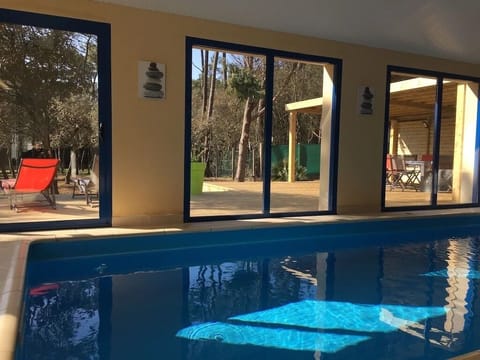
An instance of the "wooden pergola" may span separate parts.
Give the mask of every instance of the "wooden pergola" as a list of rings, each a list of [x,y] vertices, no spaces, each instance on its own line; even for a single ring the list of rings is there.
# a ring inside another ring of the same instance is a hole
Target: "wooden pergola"
[[[289,114],[289,125],[288,164],[288,182],[295,182],[295,170],[296,148],[296,126],[298,118],[297,115],[299,113],[305,113],[322,115],[323,98],[320,97],[291,103],[285,105],[285,109]]]

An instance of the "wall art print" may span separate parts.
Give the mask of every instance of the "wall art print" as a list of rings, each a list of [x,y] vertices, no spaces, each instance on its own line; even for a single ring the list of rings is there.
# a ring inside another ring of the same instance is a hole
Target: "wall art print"
[[[140,98],[149,99],[165,99],[165,65],[156,62],[148,61],[139,61],[138,68],[138,94]]]
[[[374,109],[374,91],[372,87],[370,86],[360,86],[358,93],[358,102],[359,114],[362,115],[373,115]]]

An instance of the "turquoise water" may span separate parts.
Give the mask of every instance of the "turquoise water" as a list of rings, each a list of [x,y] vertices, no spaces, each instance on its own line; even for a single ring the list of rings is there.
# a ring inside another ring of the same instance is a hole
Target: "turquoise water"
[[[226,359],[445,359],[480,348],[479,251],[480,241],[476,236],[410,243],[394,246],[376,246],[327,251],[301,251],[294,240],[270,251],[264,247],[247,246],[139,252],[121,254],[33,260],[29,262],[24,315],[17,359]]]

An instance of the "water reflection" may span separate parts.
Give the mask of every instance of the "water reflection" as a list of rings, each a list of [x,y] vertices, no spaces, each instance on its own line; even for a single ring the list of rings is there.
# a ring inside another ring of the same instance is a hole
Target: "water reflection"
[[[371,359],[443,358],[480,348],[475,311],[478,307],[478,239],[469,238],[393,247],[344,250],[333,253],[315,253],[298,256],[288,255],[271,258],[255,258],[225,261],[210,261],[194,266],[180,266],[169,269],[143,268],[141,272],[121,272],[122,258],[99,258],[97,266],[103,263],[105,271],[98,277],[65,281],[60,272],[46,283],[32,284],[26,309],[22,359],[50,359],[52,353],[91,359],[158,359],[161,346],[162,358],[187,360],[208,358],[235,359],[254,358],[301,359],[357,359],[360,352]],[[62,267],[71,265],[59,262]]]
[[[29,292],[29,298],[25,323],[27,330],[24,335],[23,359],[64,359],[83,358],[87,354],[99,354],[98,338],[100,325],[99,320],[99,280],[87,280],[78,282],[64,282],[60,284],[55,283],[41,285],[31,288]],[[45,349],[48,343],[48,352],[44,353]]]

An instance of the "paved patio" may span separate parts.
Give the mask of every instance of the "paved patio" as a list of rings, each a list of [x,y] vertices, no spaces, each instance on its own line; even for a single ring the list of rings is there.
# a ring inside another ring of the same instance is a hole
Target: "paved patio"
[[[263,206],[262,200],[263,181],[249,181],[243,182],[207,180],[204,184],[203,194],[191,196],[191,216],[254,214],[260,213]],[[292,183],[277,181],[271,183],[271,205],[272,213],[288,212],[317,211],[319,205],[320,183],[317,179],[316,181],[299,181]],[[397,189],[386,192],[386,205],[388,206],[428,205],[430,201],[430,193],[407,189],[403,191]],[[443,204],[451,203],[451,193],[438,193],[438,202]]]
[[[54,209],[46,202],[41,194],[29,194],[17,196],[19,207],[19,212],[10,209],[8,195],[0,191],[0,224],[19,222],[48,221],[74,220],[85,219],[94,219],[99,217],[99,209],[97,205],[93,207],[86,204],[85,196],[77,196],[72,200],[72,195],[73,185],[67,185],[59,181],[59,194],[56,195],[56,209]]]
[[[193,195],[191,199],[191,216],[212,216],[248,214],[260,214],[263,207],[262,193],[263,189],[263,182],[259,181],[236,182],[232,181],[211,181],[205,181],[203,194]],[[72,198],[72,185],[60,183],[60,193],[56,196],[58,208],[54,209],[48,206],[38,206],[43,204],[37,201],[42,199],[42,195],[25,195],[20,198],[20,204],[27,205],[18,212],[10,210],[8,198],[5,193],[0,193],[0,224],[16,222],[74,220],[99,218],[99,208],[87,205],[84,196]],[[320,188],[320,182],[316,181],[300,181],[292,183],[284,182],[271,182],[271,204],[272,213],[294,212],[317,211]],[[397,189],[386,193],[388,206],[423,205],[429,205],[429,193],[410,190],[401,191]],[[439,203],[451,203],[451,193],[439,193]]]

